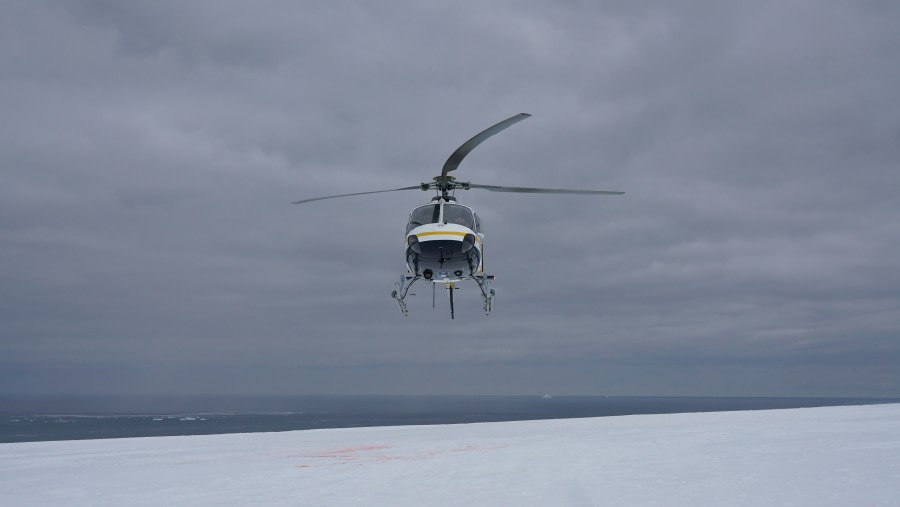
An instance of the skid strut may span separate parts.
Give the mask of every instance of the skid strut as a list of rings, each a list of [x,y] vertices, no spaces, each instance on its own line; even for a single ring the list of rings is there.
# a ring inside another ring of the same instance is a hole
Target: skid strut
[[[418,275],[410,277],[403,275],[397,283],[397,290],[392,291],[391,296],[397,300],[400,309],[404,316],[408,315],[407,305],[406,307],[405,299],[411,286],[422,277]]]
[[[477,275],[472,277],[477,283],[482,294],[484,305],[484,310],[486,315],[489,315],[493,308],[493,300],[494,302],[495,291],[489,287],[493,276],[484,275],[478,276]]]

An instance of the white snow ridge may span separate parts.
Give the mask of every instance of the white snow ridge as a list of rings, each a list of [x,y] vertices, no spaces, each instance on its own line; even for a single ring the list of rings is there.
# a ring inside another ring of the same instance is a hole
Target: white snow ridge
[[[900,404],[692,414],[651,415],[454,425],[312,430],[291,432],[0,444],[0,505],[421,505],[900,505]]]

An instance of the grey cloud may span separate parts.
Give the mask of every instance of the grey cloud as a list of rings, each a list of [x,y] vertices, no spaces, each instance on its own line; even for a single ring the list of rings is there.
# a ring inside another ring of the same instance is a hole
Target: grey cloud
[[[0,172],[0,392],[94,391],[151,392],[378,392],[465,393],[898,395],[898,229],[899,142],[898,8],[888,2],[687,2],[529,2],[512,5],[336,2],[315,6],[284,2],[22,2],[1,7]],[[458,292],[459,320],[449,321],[443,291],[433,312],[429,288],[420,287],[404,320],[388,295],[403,269],[402,226],[408,212],[428,195],[410,192],[292,206],[288,202],[317,195],[410,185],[429,180],[454,148],[481,128],[520,111],[536,115],[476,149],[458,170],[461,178],[488,184],[604,188],[628,191],[624,197],[601,199],[461,192],[486,221],[488,269],[497,274],[497,312],[484,318],[474,285]]]

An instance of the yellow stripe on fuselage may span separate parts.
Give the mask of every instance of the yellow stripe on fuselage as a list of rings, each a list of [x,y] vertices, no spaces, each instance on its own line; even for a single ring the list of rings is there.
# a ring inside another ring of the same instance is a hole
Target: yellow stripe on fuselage
[[[422,232],[414,234],[417,236],[445,235],[464,236],[468,233],[460,231],[429,231],[427,232]]]
[[[459,231],[429,231],[425,232],[415,233],[415,236],[420,237],[424,236],[443,235],[459,236],[463,237],[470,233]],[[481,239],[476,234],[476,242],[481,243]]]

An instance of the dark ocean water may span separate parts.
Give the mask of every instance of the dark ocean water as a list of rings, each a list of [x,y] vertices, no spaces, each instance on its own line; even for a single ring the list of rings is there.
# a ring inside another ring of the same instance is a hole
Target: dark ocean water
[[[750,410],[887,403],[898,403],[899,399],[820,398],[678,397],[626,397],[430,396],[285,396],[276,397],[0,397],[0,443],[38,441],[285,431],[324,428],[436,424],[612,416],[619,415]]]

